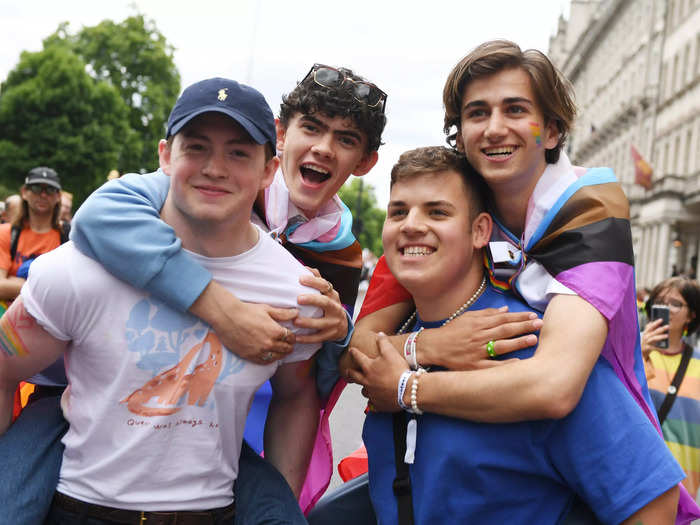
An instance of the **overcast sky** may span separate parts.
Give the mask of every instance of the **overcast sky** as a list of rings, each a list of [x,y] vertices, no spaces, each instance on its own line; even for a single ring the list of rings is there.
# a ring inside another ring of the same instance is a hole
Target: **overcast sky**
[[[497,38],[509,38],[524,48],[536,48],[546,52],[550,36],[555,32],[560,15],[568,16],[568,0],[487,0],[483,1],[363,0],[336,2],[332,0],[199,0],[184,2],[159,0],[115,1],[90,0],[0,1],[0,81],[16,65],[23,50],[39,51],[44,38],[56,30],[59,23],[68,21],[72,32],[85,25],[94,25],[107,18],[118,22],[137,11],[155,20],[157,27],[175,48],[175,61],[182,78],[182,87],[207,77],[222,76],[246,82],[263,92],[274,111],[278,112],[281,95],[290,91],[315,62],[347,67],[376,84],[388,94],[387,112],[388,120],[377,165],[364,179],[374,186],[381,207],[388,201],[388,173],[402,151],[419,146],[443,144],[441,91],[446,76],[457,61],[482,41]]]

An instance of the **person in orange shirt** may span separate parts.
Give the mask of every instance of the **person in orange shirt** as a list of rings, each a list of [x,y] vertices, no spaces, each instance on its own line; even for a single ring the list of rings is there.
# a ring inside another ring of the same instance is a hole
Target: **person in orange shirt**
[[[15,476],[4,479],[12,486],[18,486],[22,483],[37,483],[45,474],[41,467],[50,469],[52,457],[47,451],[58,442],[65,431],[66,425],[62,419],[59,404],[66,380],[62,357],[20,386],[15,393],[13,418],[19,418],[13,427],[13,432],[0,437],[0,455],[6,472]],[[30,170],[20,191],[22,201],[19,211],[11,222],[0,224],[0,301],[4,304],[10,303],[17,297],[28,275],[29,266],[37,256],[55,249],[67,239],[67,230],[59,226],[61,182],[55,170],[41,166]],[[47,449],[37,450],[36,462],[25,461],[22,452],[22,445],[31,435],[44,435]],[[17,506],[30,509],[37,506],[37,501],[20,497]],[[17,493],[13,490],[12,497],[17,498]],[[5,508],[5,501],[0,501]]]
[[[21,211],[12,222],[0,225],[0,300],[12,300],[17,297],[27,276],[29,265],[39,255],[52,250],[62,243],[62,232],[59,222],[61,183],[56,171],[47,167],[36,167],[30,170],[20,191],[22,199]]]

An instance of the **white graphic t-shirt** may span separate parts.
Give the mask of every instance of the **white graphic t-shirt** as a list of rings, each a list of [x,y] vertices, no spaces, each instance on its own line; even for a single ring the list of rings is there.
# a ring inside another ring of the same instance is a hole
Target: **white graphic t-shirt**
[[[175,311],[153,297],[116,279],[96,262],[80,253],[70,242],[34,261],[28,280],[21,293],[26,309],[53,337],[71,341],[64,357],[69,385],[62,400],[64,414],[71,427],[63,439],[65,446],[58,491],[83,501],[120,508],[143,510],[200,510],[230,505],[246,416],[256,389],[273,375],[282,362],[261,366],[241,359],[223,347],[210,327],[192,315]],[[215,259],[192,254],[216,279],[243,301],[298,308],[301,316],[320,317],[322,310],[297,305],[298,294],[317,292],[298,283],[299,276],[309,272],[275,241],[261,233],[255,246],[241,255]],[[320,345],[296,345],[286,363],[311,358]]]

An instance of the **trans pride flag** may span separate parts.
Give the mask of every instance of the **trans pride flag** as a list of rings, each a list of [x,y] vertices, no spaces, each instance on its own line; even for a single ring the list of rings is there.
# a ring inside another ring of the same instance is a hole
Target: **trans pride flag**
[[[287,220],[288,192],[279,172],[276,189],[283,194],[273,195],[275,199],[267,201],[267,205],[284,204],[282,219],[277,217],[276,222],[285,224],[276,235],[279,242],[297,259],[304,265],[318,269],[324,279],[328,280],[339,294],[341,302],[351,317],[357,295],[362,265],[362,249],[352,232],[352,213],[337,197],[328,208],[337,208],[337,213],[327,212],[323,221],[334,216],[334,224],[316,224],[312,222],[289,224]],[[346,384],[345,380],[339,377],[324,377],[324,389],[319,417],[319,425],[309,466],[299,500],[301,509],[307,514],[327,489],[333,472],[333,457],[329,417]],[[270,386],[267,382],[259,391],[250,410],[246,426],[246,440],[259,453],[262,449],[262,436],[271,394]],[[265,226],[272,227],[271,215],[257,201],[255,210],[258,216],[265,219]],[[317,353],[317,359],[336,359],[329,351]],[[312,241],[295,234],[302,233],[308,237],[310,229]],[[306,231],[297,232],[301,227]]]

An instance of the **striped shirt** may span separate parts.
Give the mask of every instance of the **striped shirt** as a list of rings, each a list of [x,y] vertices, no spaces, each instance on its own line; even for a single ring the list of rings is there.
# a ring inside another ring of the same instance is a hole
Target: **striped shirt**
[[[680,386],[674,403],[662,427],[664,439],[673,454],[686,473],[687,478],[682,482],[693,498],[697,498],[700,485],[700,349],[695,347],[689,364],[686,373]],[[651,351],[650,358],[656,376],[649,380],[648,384],[653,401],[658,411],[665,398],[667,390],[671,383],[680,363],[682,353],[672,354],[665,354],[658,351]]]

